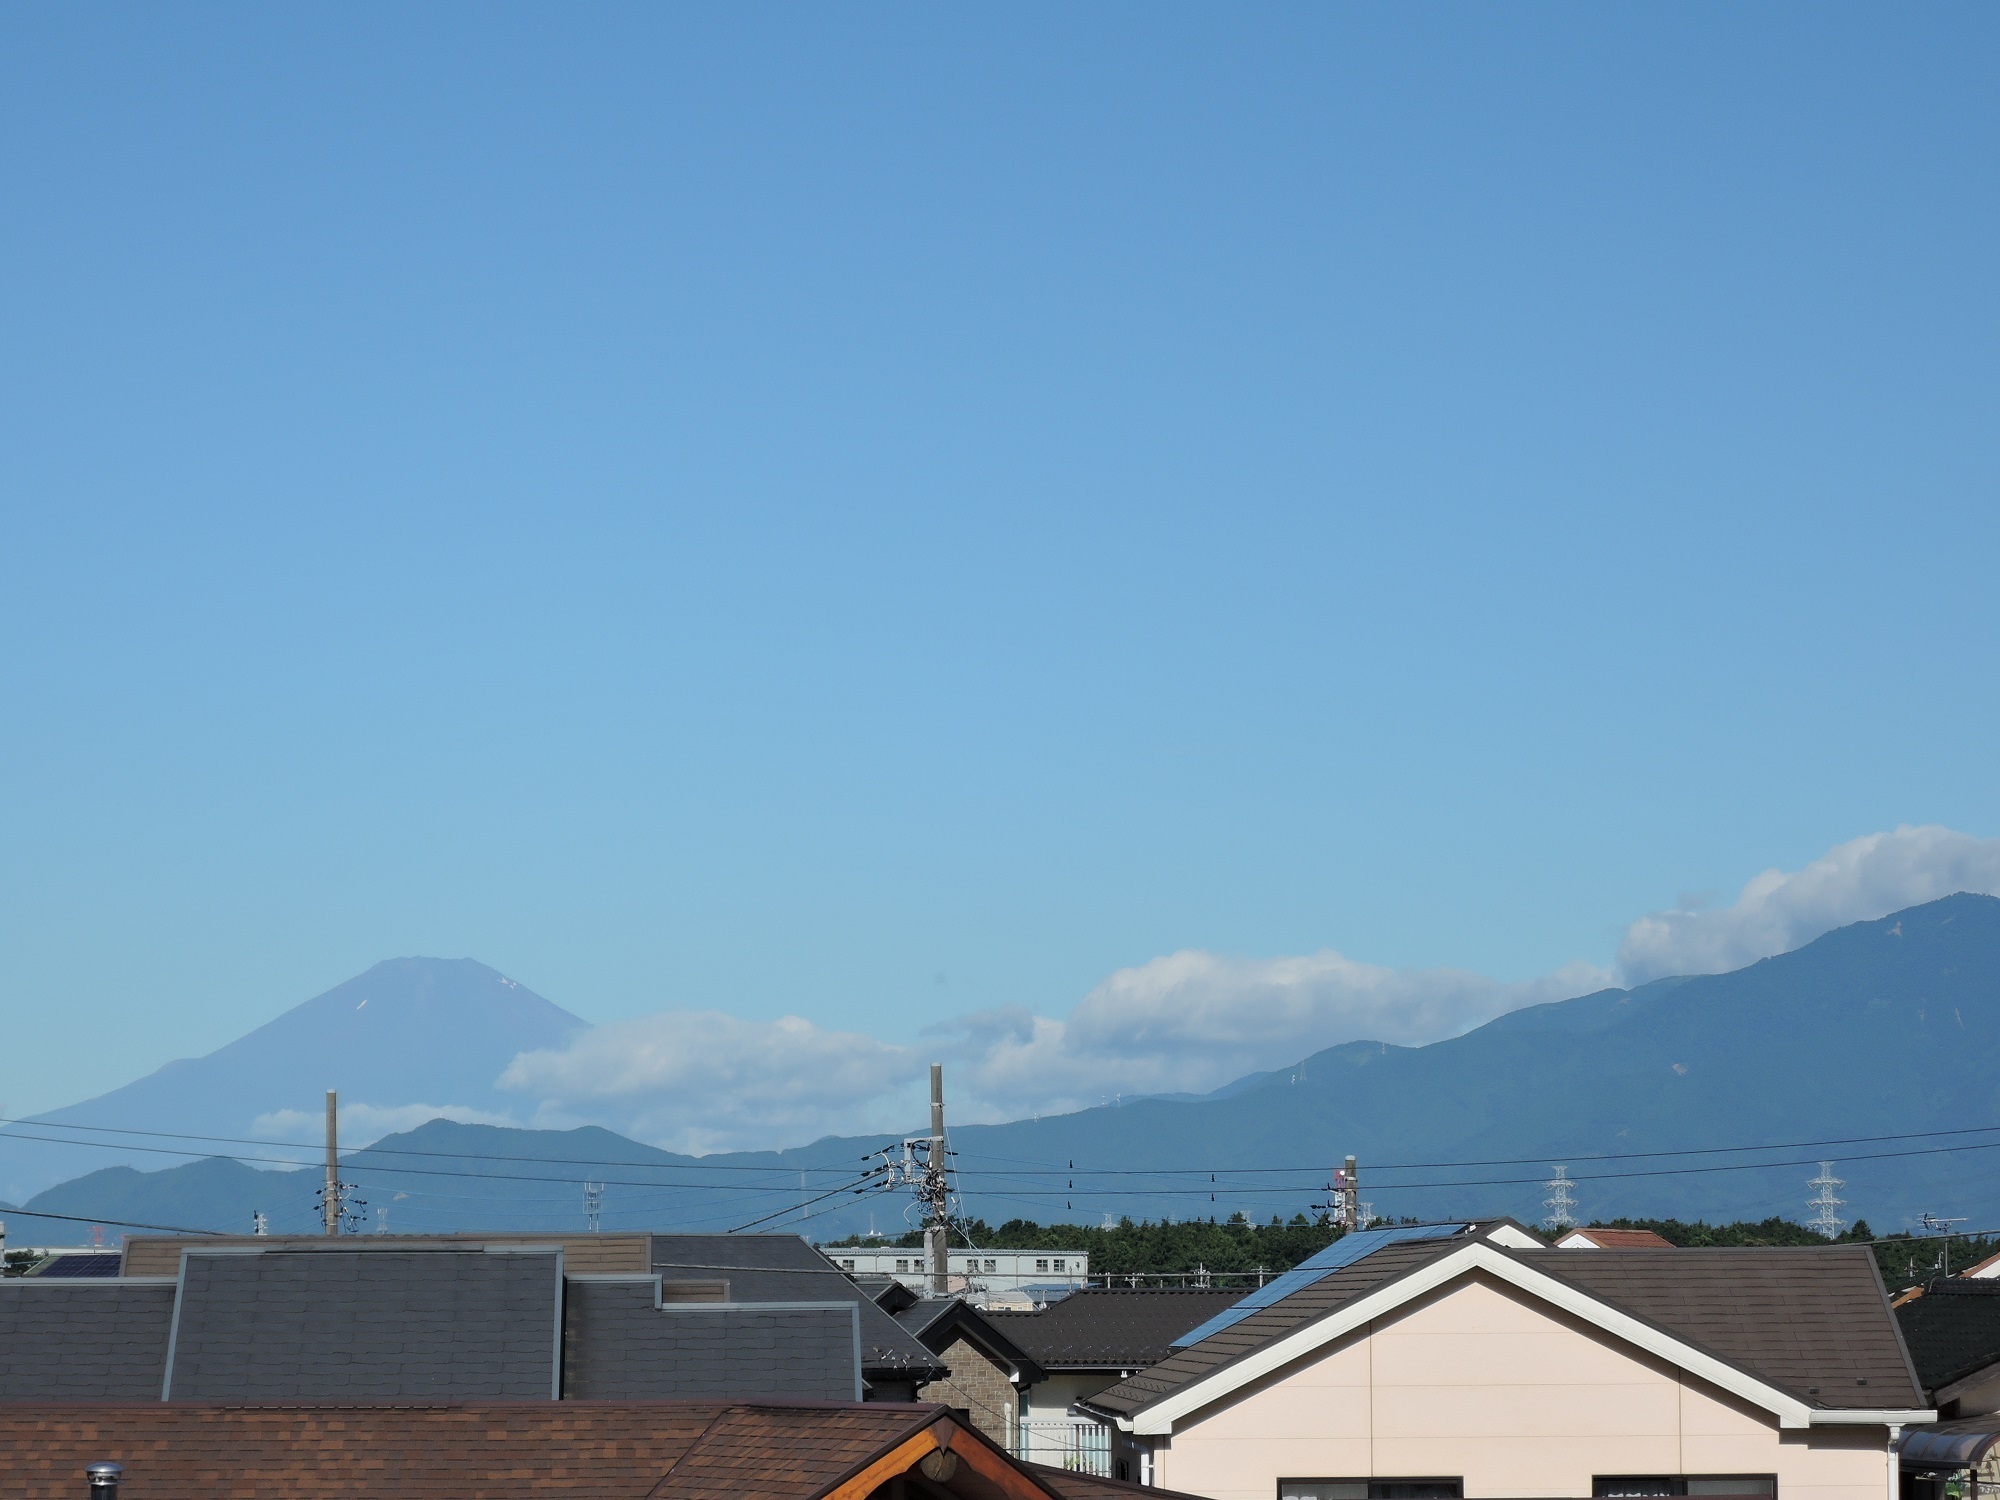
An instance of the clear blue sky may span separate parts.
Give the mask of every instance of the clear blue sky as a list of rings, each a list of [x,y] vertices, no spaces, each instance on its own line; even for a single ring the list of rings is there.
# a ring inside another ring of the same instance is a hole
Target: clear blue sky
[[[596,1021],[685,1005],[896,1032],[943,1013],[1013,1001],[1058,1014],[1113,969],[1184,947],[1463,966],[1514,979],[1610,952],[1632,916],[1906,820],[2000,833],[1995,589],[2000,11],[1967,6],[1103,6],[1076,7],[6,6],[0,21],[0,909],[1,1107],[57,1105],[229,1037],[390,954],[476,955]]]

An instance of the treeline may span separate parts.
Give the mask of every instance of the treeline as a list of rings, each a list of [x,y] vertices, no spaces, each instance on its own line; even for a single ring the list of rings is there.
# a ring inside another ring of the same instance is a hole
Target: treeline
[[[1014,1219],[995,1227],[978,1218],[954,1224],[952,1247],[1088,1252],[1093,1277],[1157,1276],[1177,1279],[1221,1274],[1235,1285],[1252,1276],[1286,1271],[1339,1239],[1341,1230],[1324,1216],[1312,1221],[1302,1215],[1255,1224],[1238,1213],[1226,1220],[1138,1221],[1126,1218],[1107,1228]],[[1957,1274],[2000,1250],[2000,1238],[1981,1236],[1926,1236],[1905,1231],[1879,1237],[1863,1219],[1837,1237],[1835,1243],[1871,1242],[1885,1284],[1893,1291],[1936,1278],[1947,1264]],[[1817,1232],[1790,1220],[1774,1217],[1762,1221],[1713,1224],[1666,1219],[1614,1219],[1601,1227],[1649,1229],[1676,1246],[1806,1246],[1830,1243]],[[836,1244],[922,1248],[922,1231],[911,1231],[893,1239],[854,1235]]]

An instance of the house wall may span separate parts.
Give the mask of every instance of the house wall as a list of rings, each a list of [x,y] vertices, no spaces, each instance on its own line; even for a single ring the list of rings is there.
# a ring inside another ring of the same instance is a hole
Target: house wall
[[[1072,1403],[1095,1395],[1119,1383],[1123,1376],[1117,1371],[1050,1371],[1043,1381],[1037,1383],[1028,1390],[1025,1415],[1034,1420],[1053,1420],[1068,1417]]]
[[[947,1379],[925,1384],[920,1399],[968,1409],[973,1426],[1001,1447],[1011,1447],[1015,1434],[1017,1391],[1006,1370],[961,1337],[943,1349],[937,1358],[952,1372]]]
[[[1597,1475],[1777,1474],[1779,1500],[1882,1500],[1890,1493],[1885,1427],[1779,1432],[1775,1418],[1512,1288],[1477,1276],[1444,1288],[1182,1423],[1154,1449],[1153,1484],[1225,1500],[1276,1500],[1280,1478],[1461,1478],[1467,1500],[1514,1500],[1518,1497],[1589,1497]]]

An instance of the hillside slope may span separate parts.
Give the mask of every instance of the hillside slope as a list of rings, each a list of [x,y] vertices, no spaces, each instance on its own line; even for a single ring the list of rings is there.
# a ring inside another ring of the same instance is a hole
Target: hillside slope
[[[487,966],[468,959],[406,958],[384,961],[202,1058],[175,1061],[122,1088],[36,1118],[47,1125],[179,1130],[219,1136],[314,1140],[321,1129],[314,1113],[326,1087],[341,1087],[343,1108],[356,1123],[404,1110],[407,1125],[446,1109],[503,1117],[522,1101],[499,1093],[493,1083],[517,1053],[559,1045],[585,1023]],[[18,1202],[45,1187],[118,1162],[153,1169],[164,1158],[141,1150],[26,1142],[33,1128],[0,1131],[0,1198]],[[290,1111],[296,1118],[257,1125],[259,1119]]]

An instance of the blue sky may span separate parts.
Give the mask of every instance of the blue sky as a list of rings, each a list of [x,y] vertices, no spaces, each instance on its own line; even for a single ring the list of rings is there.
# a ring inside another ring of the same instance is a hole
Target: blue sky
[[[391,954],[475,955],[597,1022],[683,1009],[813,1022],[905,1042],[923,1024],[1011,1005],[1059,1016],[1119,971],[1183,950],[1256,958],[1317,953],[1525,982],[1577,961],[1611,966],[1628,922],[1907,822],[1996,835],[1996,141],[2000,20],[1991,9],[1827,7],[437,7],[0,9],[0,905],[0,1106],[48,1107],[212,1046]]]

